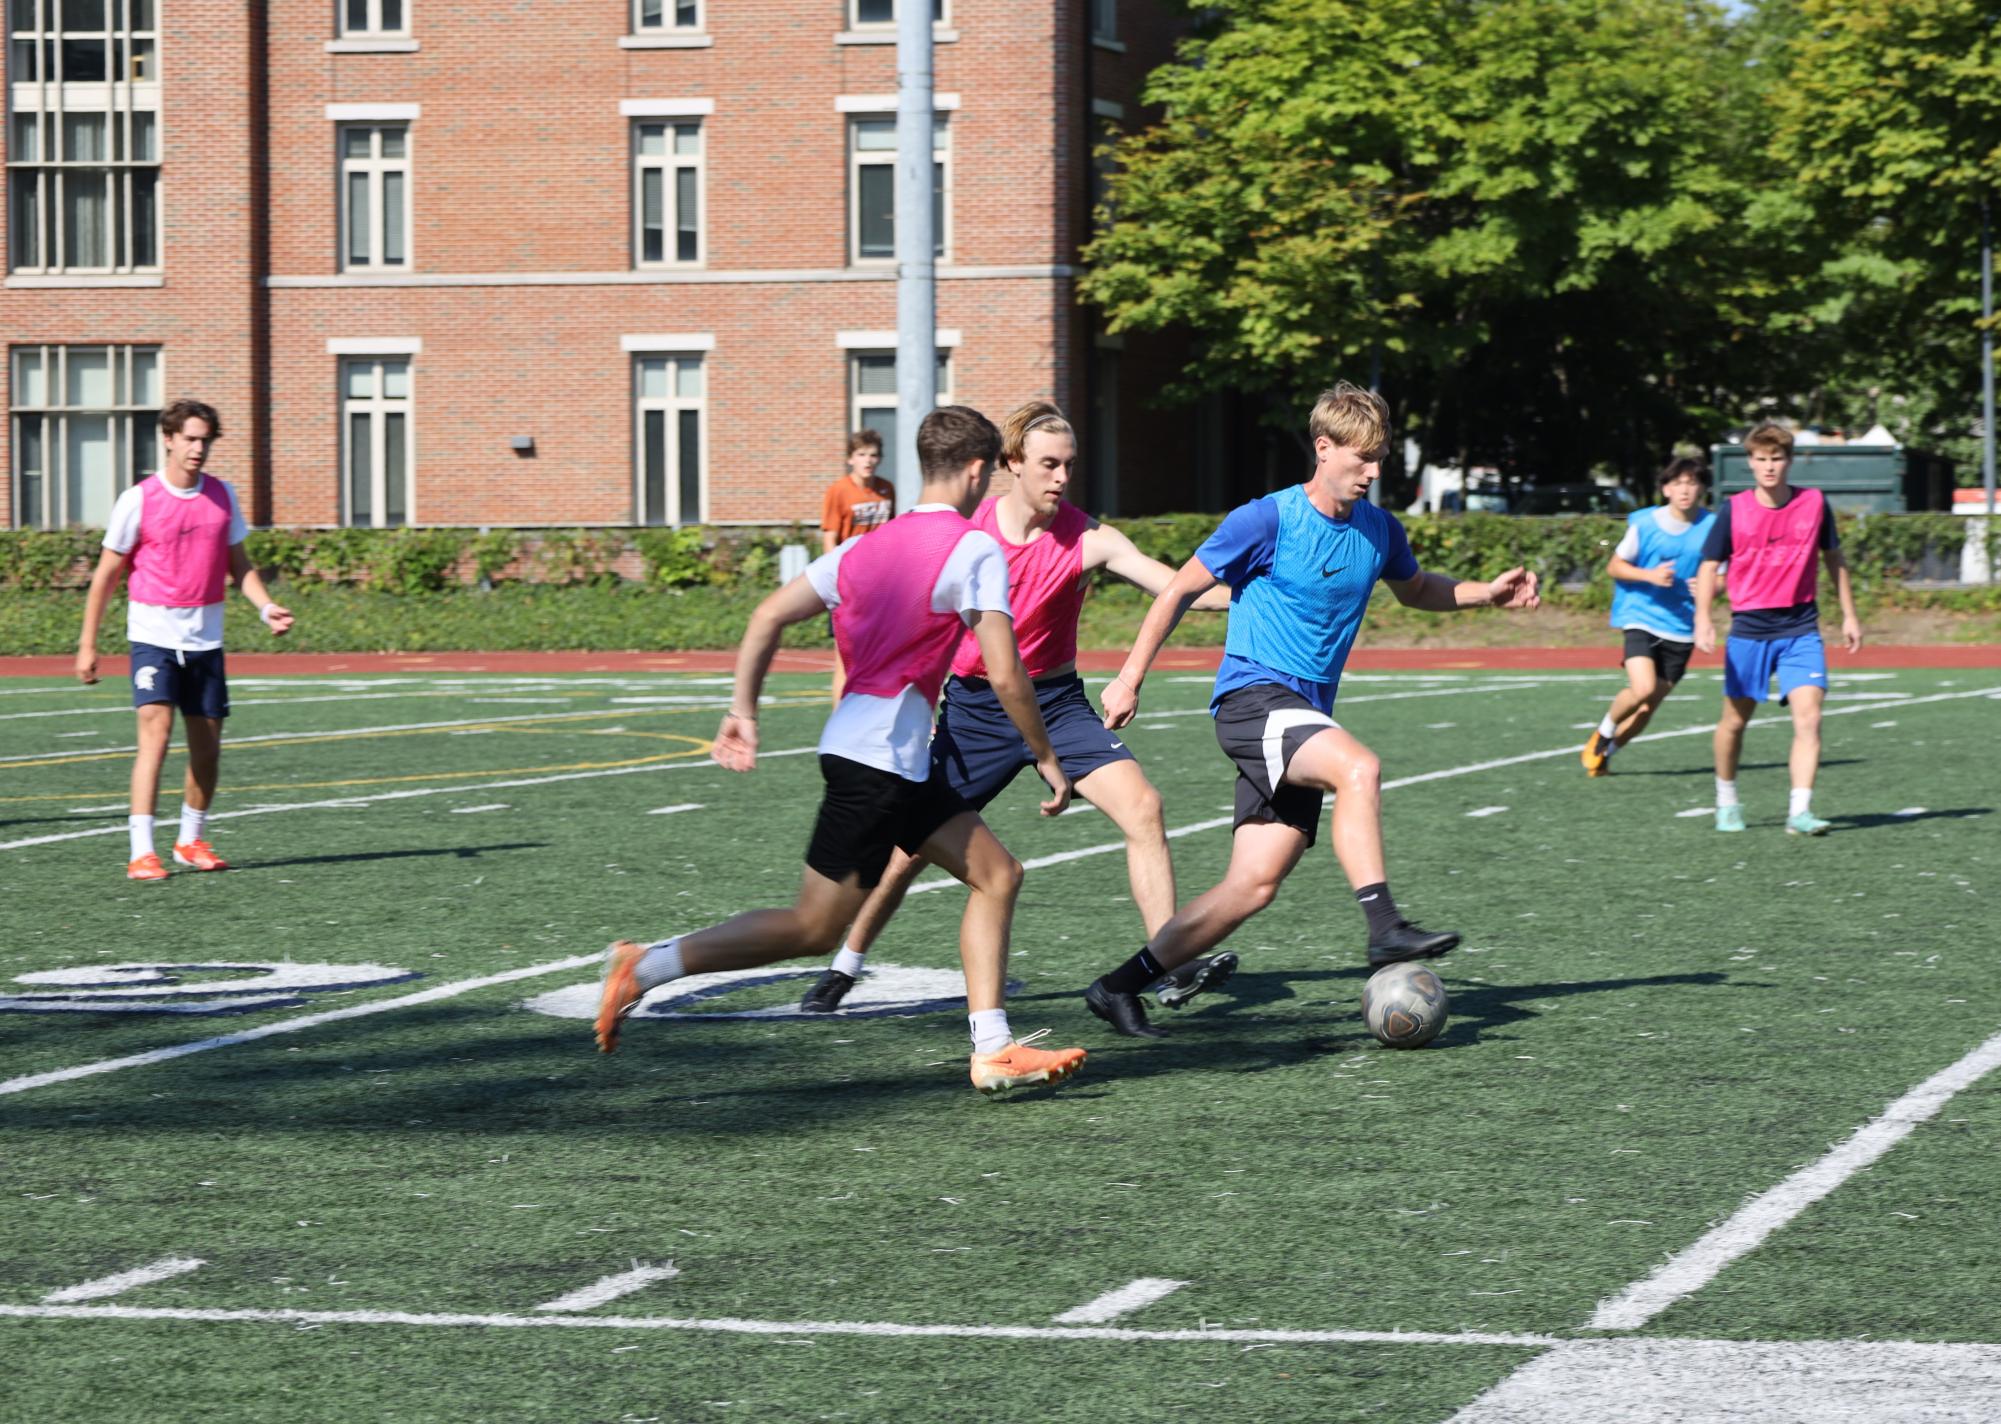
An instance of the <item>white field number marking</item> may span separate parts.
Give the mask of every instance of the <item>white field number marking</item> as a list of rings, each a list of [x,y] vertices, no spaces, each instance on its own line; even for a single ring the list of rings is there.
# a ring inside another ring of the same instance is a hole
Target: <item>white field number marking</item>
[[[0,1012],[100,1012],[104,1011],[204,1013],[242,1011],[249,1008],[297,1006],[303,993],[374,987],[419,977],[415,971],[376,964],[327,964],[284,962],[171,963],[140,962],[40,971],[14,976],[17,984],[57,986],[0,996]]]
[[[1503,805],[1494,805],[1475,809],[1465,813],[1468,818],[1484,818],[1507,812],[1510,808]]]
[[[641,1265],[636,1262],[631,1270],[605,1277],[585,1287],[534,1307],[539,1312],[573,1312],[591,1309],[660,1281],[671,1279],[680,1274],[679,1270],[671,1262],[661,1265]]]
[[[147,1265],[109,1276],[95,1279],[52,1292],[43,1297],[43,1303],[57,1305],[112,1297],[141,1286],[194,1271],[205,1263],[199,1258],[168,1257]]]
[[[1164,1278],[1139,1278],[1118,1289],[1108,1292],[1084,1304],[1053,1317],[1053,1323],[1061,1325],[1102,1324],[1151,1305],[1185,1286],[1188,1282]]]
[[[631,1018],[698,1019],[761,1019],[810,1017],[794,1002],[740,1010],[693,1011],[695,1006],[746,988],[797,980],[809,984],[822,971],[816,966],[808,968],[759,968],[688,977],[655,987],[632,1012]],[[956,970],[914,968],[871,962],[835,1013],[809,1015],[815,1018],[854,1017],[936,1011],[961,1006],[966,995],[963,974]],[[589,1021],[597,1014],[600,989],[596,981],[549,991],[524,1001],[523,1008],[553,1017]],[[1010,981],[1008,992],[1018,992],[1024,986]]]
[[[646,814],[653,815],[667,815],[706,809],[703,803],[679,803],[653,809]]]

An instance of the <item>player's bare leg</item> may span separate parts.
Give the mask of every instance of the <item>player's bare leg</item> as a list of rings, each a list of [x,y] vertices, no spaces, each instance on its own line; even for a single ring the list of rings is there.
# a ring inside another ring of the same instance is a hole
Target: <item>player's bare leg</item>
[[[178,863],[205,871],[227,870],[229,864],[216,854],[205,838],[205,822],[218,785],[223,723],[220,719],[186,714],[183,718],[183,733],[188,759],[182,795],[183,806],[180,830],[175,839],[173,856]]]
[[[1789,761],[1791,791],[1788,810],[1787,831],[1792,834],[1815,836],[1825,834],[1831,823],[1812,814],[1810,803],[1821,755],[1821,723],[1825,692],[1819,687],[1803,686],[1792,690],[1787,699],[1794,731]]]
[[[1636,657],[1625,660],[1624,666],[1628,674],[1628,686],[1617,693],[1603,722],[1592,731],[1581,754],[1581,760],[1588,774],[1597,777],[1608,774],[1611,756],[1642,731],[1665,696],[1666,689],[1658,680],[1656,666],[1651,658]],[[1609,738],[1604,731],[1605,722],[1612,724],[1613,732]]]
[[[799,1008],[810,1013],[829,1013],[836,1010],[861,973],[862,962],[899,906],[908,890],[928,863],[921,855],[913,856],[896,848],[881,880],[861,907],[832,966],[828,968],[802,998]]]
[[[1756,699],[1724,697],[1718,723],[1713,735],[1713,751],[1717,791],[1716,830],[1736,833],[1745,829],[1736,783],[1745,731],[1756,711]]]
[[[1125,840],[1130,892],[1150,938],[1173,915],[1175,908],[1175,881],[1171,855],[1165,833],[1162,798],[1136,761],[1121,760],[1099,767],[1075,783],[1075,792],[1107,815],[1119,829]]]
[[[136,748],[130,776],[130,857],[126,876],[135,880],[163,880],[169,875],[153,847],[153,825],[162,770],[171,739],[175,708],[169,703],[149,703],[136,709]]]

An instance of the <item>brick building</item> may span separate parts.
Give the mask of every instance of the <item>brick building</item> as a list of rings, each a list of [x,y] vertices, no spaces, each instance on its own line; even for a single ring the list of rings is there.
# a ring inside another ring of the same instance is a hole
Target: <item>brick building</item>
[[[6,347],[5,527],[101,523],[115,494],[156,459],[149,412],[181,393],[217,404],[228,428],[216,469],[236,482],[255,524],[605,525],[813,520],[850,426],[894,421],[892,212],[894,0],[578,0],[487,9],[425,0],[3,0],[5,21],[7,274],[0,302]],[[1087,505],[1128,514],[1217,501],[1188,463],[1201,421],[1140,403],[1172,370],[1167,346],[1105,340],[1075,300],[1076,251],[1090,224],[1091,144],[1107,125],[1136,121],[1143,75],[1169,55],[1175,19],[1157,0],[936,0],[941,395],[999,414],[1027,395],[1054,395],[1084,426]]]

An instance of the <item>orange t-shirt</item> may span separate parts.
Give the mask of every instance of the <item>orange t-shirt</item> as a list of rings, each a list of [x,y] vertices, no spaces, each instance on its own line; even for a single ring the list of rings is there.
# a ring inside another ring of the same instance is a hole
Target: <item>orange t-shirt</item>
[[[866,487],[858,486],[850,476],[844,475],[827,490],[823,503],[821,529],[833,534],[837,544],[859,534],[870,532],[891,518],[895,512],[894,489],[885,479],[871,477]]]

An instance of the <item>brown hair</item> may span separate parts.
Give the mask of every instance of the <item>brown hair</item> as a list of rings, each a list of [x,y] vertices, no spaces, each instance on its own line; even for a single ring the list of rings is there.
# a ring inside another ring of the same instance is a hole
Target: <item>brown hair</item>
[[[1000,456],[1002,442],[1000,432],[987,417],[970,407],[950,405],[937,408],[925,417],[917,431],[916,444],[919,466],[924,480],[942,479],[957,473],[975,459],[990,463]]]
[[[1657,484],[1662,487],[1686,475],[1691,475],[1705,486],[1710,484],[1710,473],[1706,464],[1701,460],[1691,457],[1679,457],[1670,461],[1658,474]]]
[[[210,440],[221,438],[224,432],[219,415],[210,404],[188,398],[180,398],[167,405],[159,414],[159,427],[164,434],[173,435],[179,433],[188,419],[198,418],[208,423]]]
[[[1344,380],[1320,394],[1309,419],[1309,438],[1316,440],[1324,436],[1337,445],[1365,452],[1380,452],[1387,447],[1389,439],[1389,408],[1381,396]]]
[[[1743,444],[1748,452],[1767,452],[1778,453],[1790,459],[1795,441],[1793,432],[1773,422],[1767,421],[1752,429],[1744,438]]]
[[[860,449],[873,446],[880,452],[884,449],[883,437],[874,428],[861,428],[851,433],[847,439],[847,453],[850,457]]]
[[[1075,436],[1074,429],[1058,406],[1051,400],[1038,398],[1020,405],[1005,418],[1000,427],[1002,441],[1001,458],[1011,464],[1025,460],[1025,441],[1030,433],[1038,431]]]

